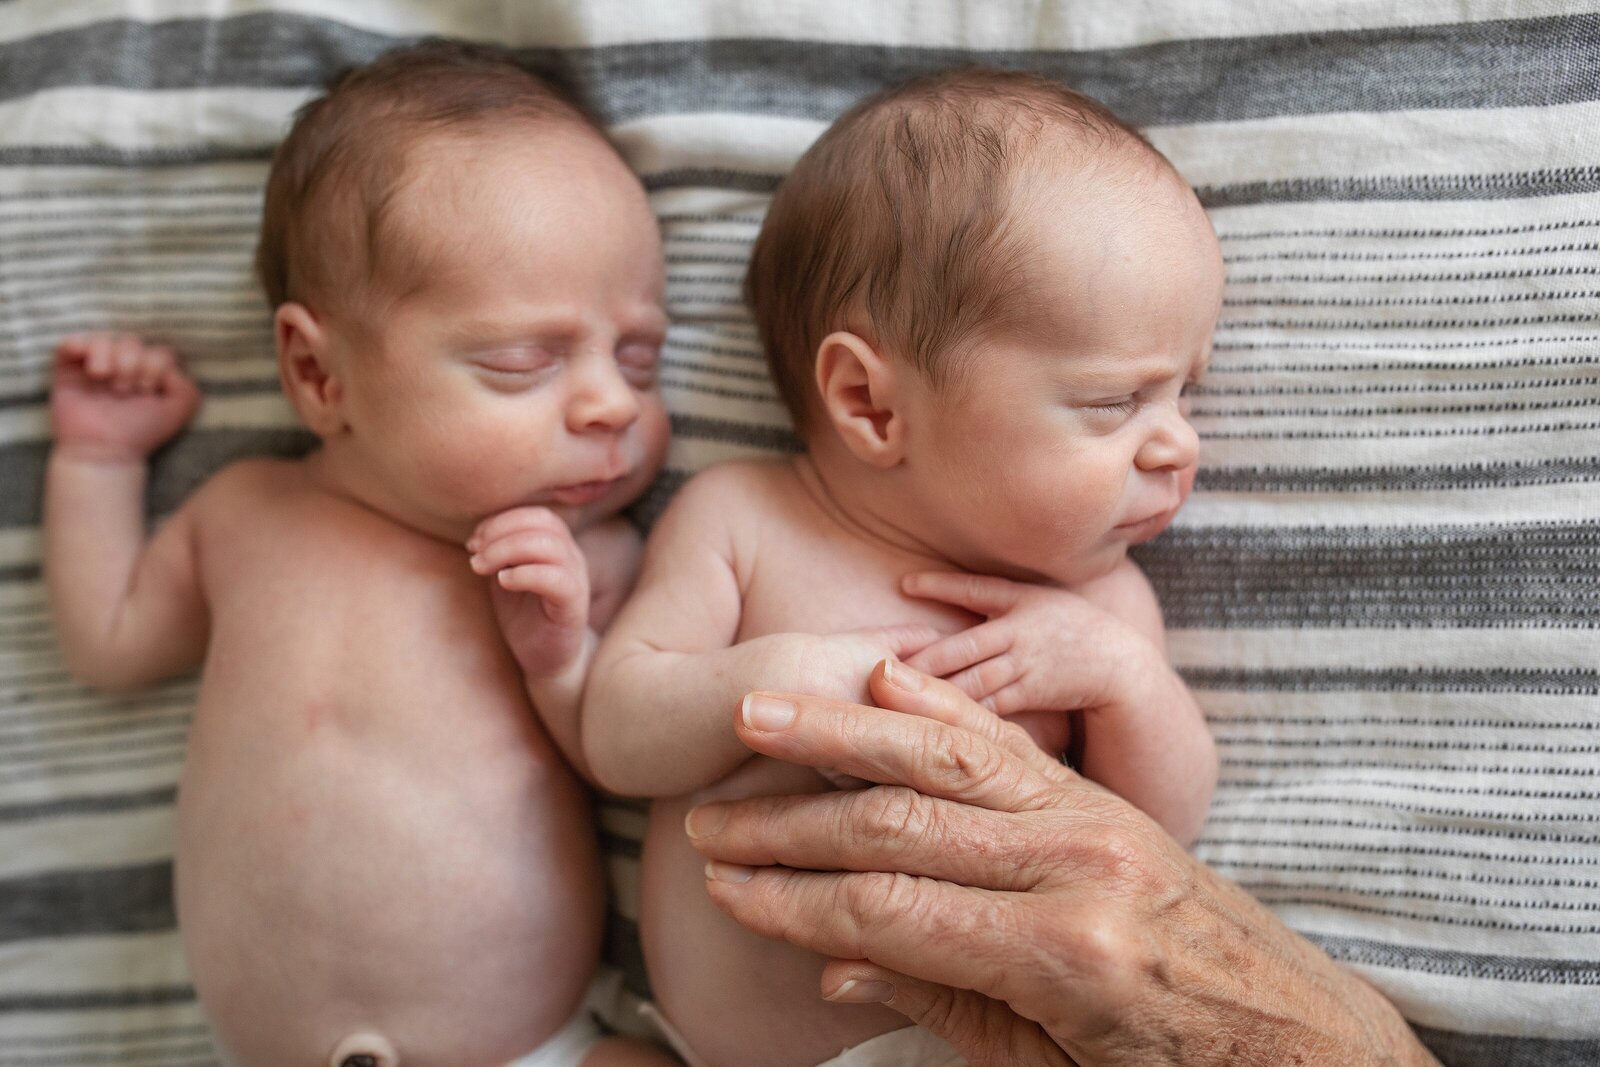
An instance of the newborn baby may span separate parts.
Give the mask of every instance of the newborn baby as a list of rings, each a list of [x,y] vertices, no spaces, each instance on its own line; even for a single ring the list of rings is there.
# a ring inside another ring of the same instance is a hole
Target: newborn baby
[[[707,800],[830,789],[813,771],[754,756],[736,739],[730,719],[749,690],[808,691],[859,701],[873,663],[891,654],[945,677],[1022,723],[1048,751],[1073,754],[1086,775],[1141,806],[1184,842],[1198,834],[1216,776],[1215,751],[1199,710],[1165,659],[1160,606],[1126,549],[1164,529],[1192,484],[1198,445],[1181,394],[1205,369],[1221,298],[1222,268],[1217,241],[1193,192],[1160,154],[1101,105],[1044,79],[971,70],[915,83],[858,104],[809,149],[775,196],[752,257],[746,290],[780,390],[807,448],[792,461],[735,463],[707,470],[682,489],[652,536],[639,586],[599,649],[582,703],[582,746],[598,781],[617,792],[655,797],[643,856],[641,932],[655,995],[686,1059],[718,1067],[944,1063],[947,1056],[887,1007],[830,1005],[817,997],[823,958],[751,934],[713,907],[704,890],[705,866],[684,836],[685,811]],[[1096,670],[1132,673],[1148,698],[1136,708],[1108,707]],[[750,701],[742,714],[779,713]]]
[[[500,574],[497,602],[461,547],[486,515],[547,543],[586,570],[579,631],[602,625],[633,579],[638,541],[617,513],[643,490],[662,461],[668,428],[654,379],[664,324],[662,260],[655,221],[640,185],[599,131],[576,108],[504,55],[484,49],[429,44],[390,54],[346,77],[301,112],[269,176],[257,265],[273,307],[281,385],[321,446],[301,461],[243,460],[214,476],[147,541],[141,526],[147,455],[191,419],[199,394],[168,349],[108,335],[69,338],[57,349],[45,535],[48,579],[64,654],[82,679],[100,687],[137,686],[205,664],[179,795],[176,900],[184,945],[200,1001],[232,1061],[251,1067],[489,1067],[493,1065],[668,1064],[666,1056],[630,1042],[602,1041],[581,1005],[598,959],[604,891],[588,797],[551,739],[577,755],[575,722],[535,718],[522,675],[539,681],[543,626],[520,615],[521,590],[543,588],[539,573]],[[519,669],[497,630],[496,607],[525,655]]]

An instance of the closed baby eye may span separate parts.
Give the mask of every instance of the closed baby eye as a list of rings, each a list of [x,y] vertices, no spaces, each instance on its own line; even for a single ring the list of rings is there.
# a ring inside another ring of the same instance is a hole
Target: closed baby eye
[[[659,343],[645,340],[627,340],[618,345],[615,355],[617,364],[623,375],[634,387],[642,389],[651,387],[655,383],[659,364]]]
[[[510,346],[478,353],[473,358],[473,364],[493,377],[525,383],[538,378],[555,368],[559,361],[559,355],[546,346]]]

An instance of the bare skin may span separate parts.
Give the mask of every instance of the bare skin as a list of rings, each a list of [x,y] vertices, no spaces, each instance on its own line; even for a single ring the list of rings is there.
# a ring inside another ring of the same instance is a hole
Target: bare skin
[[[1028,331],[991,337],[966,388],[937,390],[904,363],[847,331],[826,338],[817,355],[817,380],[826,423],[794,462],[731,464],[702,473],[681,492],[652,535],[641,581],[597,655],[581,710],[582,743],[595,778],[614,791],[656,797],[644,846],[641,919],[645,953],[661,1008],[699,1058],[713,1067],[810,1067],[906,1021],[884,1006],[825,1003],[817,995],[827,958],[739,926],[706,898],[704,863],[683,835],[683,816],[694,805],[771,794],[816,794],[833,786],[813,769],[753,756],[728,725],[730,712],[751,688],[803,691],[857,702],[874,662],[895,655],[950,676],[996,711],[1015,717],[1053,754],[1068,745],[1067,710],[1085,711],[1085,771],[1152,813],[1181,840],[1197,834],[1215,777],[1215,754],[1198,709],[1166,662],[1159,605],[1125,549],[1165,527],[1192,482],[1197,440],[1182,413],[1181,388],[1204,369],[1220,291],[1220,260],[1208,225],[1188,190],[1171,181],[1150,191],[1164,211],[1151,218],[1104,191],[1106,230],[1065,241],[1039,233],[1036,264],[1066,291],[1055,316]],[[1182,271],[1151,266],[1147,248],[1172,244],[1174,214],[1183,222]],[[1107,668],[1140,679],[1139,700],[1114,700]]]
[[[147,455],[193,416],[199,393],[168,350],[127,337],[71,337],[58,348],[52,404],[55,439],[46,487],[46,571],[64,654],[82,679],[108,689],[134,686],[205,665],[179,794],[176,890],[180,929],[200,1001],[232,1060],[248,1067],[495,1067],[539,1047],[575,1015],[598,961],[605,892],[573,720],[534,712],[549,670],[547,615],[522,612],[526,596],[559,604],[580,645],[592,642],[633,580],[640,545],[617,512],[646,487],[665,453],[666,422],[653,375],[663,324],[659,243],[641,188],[614,154],[592,134],[542,130],[457,163],[456,145],[428,157],[410,187],[429,204],[406,235],[430,251],[428,283],[386,308],[381,328],[349,322],[310,303],[286,302],[275,315],[280,367],[288,398],[323,444],[304,461],[241,461],[212,478],[147,541],[141,520]],[[547,588],[544,571],[475,570],[466,542],[485,515],[512,514],[504,534],[537,541],[535,556],[577,561],[582,587]],[[587,1067],[670,1064],[670,1058],[639,1043],[611,1040],[589,1051]],[[522,638],[519,662],[500,633]]]
[[[1383,995],[1288,928],[1259,903],[1176,846],[1148,817],[1041,753],[1022,731],[995,718],[951,685],[885,661],[870,677],[871,708],[797,694],[751,694],[732,726],[753,751],[801,766],[840,768],[873,787],[825,796],[765,797],[695,809],[685,827],[707,864],[708,888],[717,905],[754,930],[833,956],[821,988],[830,1001],[887,1005],[944,1038],[975,1067],[1007,1067],[1014,1064],[1102,1067],[1273,1067],[1284,1064],[1438,1066]]]

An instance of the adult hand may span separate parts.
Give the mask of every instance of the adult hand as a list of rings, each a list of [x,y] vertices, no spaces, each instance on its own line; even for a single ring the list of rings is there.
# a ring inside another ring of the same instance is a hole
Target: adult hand
[[[885,661],[868,684],[878,709],[796,694],[750,694],[734,724],[743,742],[759,753],[802,765],[833,768],[880,785],[862,790],[701,805],[688,816],[689,837],[708,860],[708,892],[718,905],[751,930],[834,957],[822,976],[822,994],[838,1002],[883,1002],[944,1038],[973,1064],[1123,1065],[1435,1063],[1383,996],[1287,928],[1248,895],[1195,860],[1138,810],[1051,760],[1024,735],[944,682]]]

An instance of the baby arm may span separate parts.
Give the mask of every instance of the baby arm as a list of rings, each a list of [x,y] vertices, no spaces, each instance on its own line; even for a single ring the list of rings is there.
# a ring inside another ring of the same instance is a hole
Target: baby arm
[[[588,778],[578,733],[578,705],[598,644],[596,627],[605,624],[592,602],[592,584],[588,559],[564,521],[548,508],[531,506],[512,509],[481,522],[467,543],[472,570],[491,577],[491,598],[500,628],[524,678],[528,694],[554,741],[572,766]]]
[[[1004,717],[1027,711],[1084,710],[1083,774],[1140,807],[1185,846],[1192,842],[1202,828],[1217,774],[1216,748],[1197,704],[1166,658],[1164,630],[1156,597],[1136,565],[1126,560],[1116,571],[1076,593],[984,576],[935,573],[909,575],[904,588],[908,595],[948,602],[987,617],[988,621],[937,643],[908,660],[910,665],[950,680]]]
[[[172,350],[123,335],[96,334],[68,337],[56,349],[51,397],[53,444],[47,468],[44,513],[44,569],[61,648],[70,670],[83,682],[101,688],[135,687],[190,670],[203,658],[210,623],[199,583],[194,544],[194,508],[192,503],[177,511],[148,542],[143,525],[148,455],[188,423],[199,404],[200,392],[178,365]]]
[[[781,632],[737,643],[744,596],[741,574],[754,552],[753,536],[760,525],[761,502],[736,466],[712,469],[692,480],[674,500],[650,537],[639,585],[600,647],[583,700],[582,743],[597,782],[620,794],[659,797],[682,795],[713,784],[734,770],[752,755],[733,733],[732,718],[747,693],[755,689],[819,692],[861,699],[871,666],[884,656],[924,645],[937,635],[925,627],[896,627],[824,636]]]

